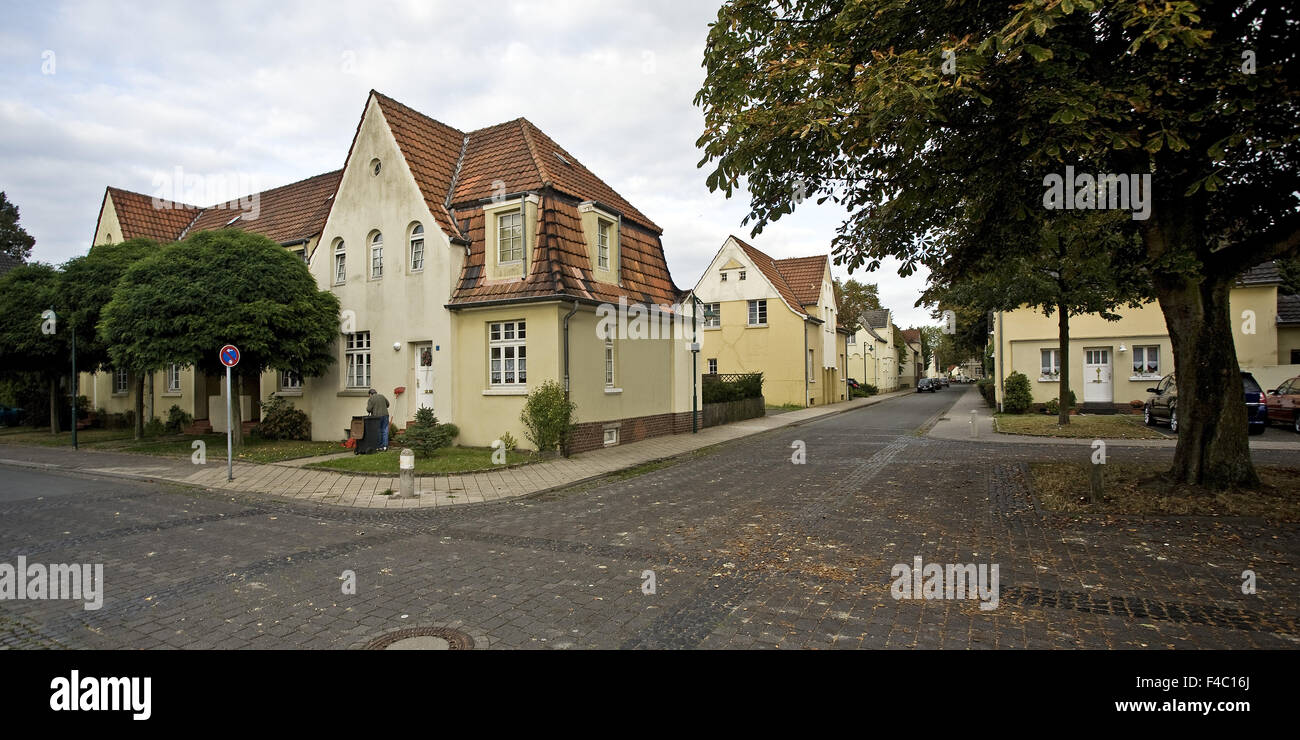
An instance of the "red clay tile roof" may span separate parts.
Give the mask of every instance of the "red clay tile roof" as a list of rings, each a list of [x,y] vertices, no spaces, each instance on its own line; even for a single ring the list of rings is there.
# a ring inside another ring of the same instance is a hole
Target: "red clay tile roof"
[[[824,255],[775,260],[775,266],[785,279],[802,306],[816,305],[820,302],[822,283],[827,266],[828,258]]]
[[[920,330],[913,328],[911,329],[904,329],[899,331],[905,342],[920,344],[921,341]]]
[[[256,218],[253,217],[253,208],[243,211],[252,196],[246,196],[242,202],[238,200],[205,209],[185,231],[185,235],[228,227],[261,234],[280,244],[295,242],[320,234],[343,171],[337,170],[287,185],[257,193]],[[238,221],[229,222],[238,215]]]
[[[330,205],[330,200],[336,191],[342,171],[338,170],[277,188],[257,193],[257,218],[251,218],[252,208],[244,215],[243,206],[238,200],[206,208],[160,201],[161,208],[155,208],[152,197],[111,187],[107,188],[122,226],[122,240],[143,237],[165,242],[178,240],[191,233],[229,227],[261,234],[281,244],[306,239],[321,233]]]
[[[798,314],[807,316],[798,297],[788,284],[772,258],[765,253],[750,245],[732,234],[731,238],[739,245],[749,258],[775,288],[790,308]]]
[[[143,237],[160,241],[173,241],[194,219],[201,209],[193,206],[159,199],[156,207],[152,196],[110,187],[106,191],[106,199],[111,197],[112,202],[122,229],[121,240]]]
[[[447,198],[454,185],[466,145],[466,134],[416,111],[390,98],[372,90],[381,111],[431,212],[445,233],[451,236],[462,236],[452,214],[447,207]]]
[[[465,216],[455,215],[458,206],[476,208],[479,201],[501,192],[492,185],[497,181],[503,183],[507,194],[538,191],[548,186],[577,199],[596,201],[657,233],[663,233],[659,227],[532,123],[522,118],[466,133],[441,123],[378,92],[372,91],[432,212],[449,234],[459,235],[459,222]],[[444,207],[450,201],[452,214]]]
[[[600,302],[617,302],[621,296],[631,303],[674,304],[682,294],[674,284],[667,268],[659,236],[632,221],[624,220],[619,233],[621,286],[594,280],[576,200],[547,188],[541,192],[537,240],[530,248],[529,273],[525,279],[486,280],[484,272],[484,217],[481,209],[470,214],[466,233],[471,243],[471,250],[463,268],[460,282],[453,292],[450,306],[531,298],[561,298]]]

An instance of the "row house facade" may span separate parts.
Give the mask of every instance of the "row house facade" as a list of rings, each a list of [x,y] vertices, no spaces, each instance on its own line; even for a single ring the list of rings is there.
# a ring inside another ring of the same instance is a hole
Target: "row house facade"
[[[670,331],[649,337],[621,335],[599,319],[614,306],[658,306],[675,313],[683,297],[668,271],[661,240],[662,229],[528,120],[522,118],[478,130],[460,131],[372,90],[341,170],[290,186],[293,198],[273,190],[261,194],[258,218],[222,221],[201,209],[181,205],[163,214],[138,212],[142,196],[109,189],[94,243],[143,236],[169,241],[199,228],[241,228],[258,231],[302,255],[319,287],[339,296],[341,312],[336,364],[322,376],[303,378],[290,373],[266,373],[243,400],[246,418],[256,418],[258,399],[272,392],[290,398],[311,417],[313,439],[342,439],[353,415],[362,415],[370,387],[389,396],[394,423],[401,427],[423,406],[460,428],[459,445],[486,446],[507,432],[527,447],[520,414],[527,393],[548,378],[563,383],[577,407],[579,425],[571,449],[579,451],[689,430],[697,378],[693,378],[690,327],[670,322]],[[185,409],[218,431],[224,429],[222,388],[191,370],[179,367],[177,398]],[[117,373],[92,381],[117,400]],[[155,416],[165,414],[169,398],[153,387]],[[297,225],[276,230],[281,220]]]

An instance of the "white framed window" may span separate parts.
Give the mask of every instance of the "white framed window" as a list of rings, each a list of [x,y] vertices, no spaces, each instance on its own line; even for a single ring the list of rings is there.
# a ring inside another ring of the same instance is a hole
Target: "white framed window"
[[[424,227],[417,223],[412,227],[410,242],[410,270],[415,271],[422,270],[424,265]]]
[[[703,328],[713,328],[720,327],[720,303],[706,303],[702,304],[703,312]]]
[[[345,242],[341,239],[336,239],[334,245],[334,280],[335,284],[340,284],[345,282],[346,274],[346,251]]]
[[[129,374],[127,370],[123,368],[116,368],[113,373],[113,381],[112,385],[113,393],[119,394],[128,392],[129,382]]]
[[[728,273],[724,271],[720,273],[720,281],[723,282],[727,282],[728,280]]]
[[[281,391],[302,391],[302,378],[297,372],[291,371],[281,371],[279,387]]]
[[[615,385],[615,353],[613,339],[606,338],[604,344],[604,383],[606,388],[613,388]]]
[[[1044,349],[1040,351],[1040,378],[1046,378],[1048,379],[1058,377],[1060,373],[1060,353],[1059,349]]]
[[[740,270],[738,276],[738,280],[740,281],[744,281],[746,280],[746,276],[747,274],[745,270]]]
[[[610,223],[601,219],[597,225],[597,254],[598,268],[604,270],[610,269]]]
[[[1150,375],[1155,376],[1160,374],[1160,347],[1156,346],[1135,346],[1132,350],[1132,357],[1133,375],[1138,376],[1145,376]]]
[[[767,324],[767,310],[766,299],[748,300],[748,324],[751,326],[763,326]]]
[[[856,345],[856,334],[848,334],[845,342],[849,345]]]
[[[814,350],[810,349],[808,351],[808,358],[807,375],[810,383],[816,383],[816,378],[814,357]]]
[[[345,335],[346,375],[346,385],[350,388],[368,388],[371,383],[371,339],[369,330]]]
[[[372,279],[382,278],[383,274],[383,240],[382,233],[376,232],[371,239],[370,248],[371,271],[370,274]]]
[[[295,255],[305,263],[309,262],[308,261],[308,257],[305,248],[301,249],[297,249],[291,250]]]
[[[527,384],[526,355],[526,321],[517,321],[495,322],[489,324],[489,385],[494,386],[523,386]]]
[[[523,236],[521,212],[517,210],[497,215],[498,264],[522,261],[523,255],[523,247],[522,242]]]
[[[718,370],[718,362],[716,358],[707,359],[708,374],[717,374]]]
[[[603,433],[603,446],[610,446],[617,445],[619,437],[618,428],[606,428]]]
[[[166,373],[167,391],[173,393],[181,391],[181,365],[173,363],[168,366]]]

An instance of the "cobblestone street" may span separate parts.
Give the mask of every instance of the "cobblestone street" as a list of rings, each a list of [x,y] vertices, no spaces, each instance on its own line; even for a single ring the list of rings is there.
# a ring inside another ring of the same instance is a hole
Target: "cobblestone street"
[[[521,499],[436,510],[360,510],[12,467],[0,469],[0,562],[103,563],[107,590],[102,610],[88,611],[75,601],[0,601],[0,646],[23,648],[359,648],[393,630],[446,626],[470,635],[478,648],[1292,648],[1300,646],[1300,531],[1294,526],[1228,519],[1072,518],[1036,511],[1024,470],[1030,460],[1087,459],[1087,447],[934,440],[917,433],[956,401],[961,388],[937,393],[905,395],[870,407],[750,437],[642,473]],[[919,556],[927,563],[998,564],[1001,592],[996,609],[982,611],[978,600],[894,600],[891,568]],[[1115,446],[1111,460],[1168,460],[1171,449]],[[1258,573],[1258,593],[1241,594],[1241,572]],[[1291,453],[1260,449],[1257,462],[1284,462]],[[792,464],[795,441],[806,444],[807,464]],[[344,571],[356,574],[356,594],[343,594]],[[653,571],[653,593],[643,593],[648,571]]]

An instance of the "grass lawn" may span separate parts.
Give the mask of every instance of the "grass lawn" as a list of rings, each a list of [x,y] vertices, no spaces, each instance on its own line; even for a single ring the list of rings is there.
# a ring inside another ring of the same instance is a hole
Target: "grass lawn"
[[[427,458],[416,454],[415,467],[417,474],[444,474],[488,470],[498,467],[491,462],[492,449],[479,447],[447,447],[436,450],[433,456]],[[340,458],[310,464],[307,467],[353,472],[398,474],[400,450],[391,446],[388,451]],[[535,459],[529,454],[512,451],[507,454],[507,464],[523,463]]]
[[[1173,439],[1157,427],[1146,427],[1140,416],[1127,414],[1101,415],[1088,414],[1071,416],[1069,425],[1061,426],[1057,425],[1057,416],[1037,413],[1015,414],[997,413],[995,417],[996,429],[1003,433],[1037,436],[1098,439]]]
[[[1157,464],[1108,464],[1103,466],[1103,501],[1093,504],[1087,502],[1090,472],[1088,463],[1030,463],[1030,471],[1033,485],[1043,506],[1056,511],[1076,513],[1163,515],[1238,516],[1260,517],[1278,521],[1300,521],[1300,469],[1269,466],[1255,466],[1264,484],[1260,489],[1214,492],[1195,486],[1171,483],[1165,476],[1168,466]]]
[[[223,433],[198,436],[168,435],[135,441],[131,430],[88,429],[78,431],[78,446],[88,449],[172,457],[188,458],[193,452],[192,442],[201,439],[206,443],[208,458],[225,457],[226,438]],[[281,440],[272,441],[245,435],[243,451],[235,456],[238,460],[261,463],[268,463],[345,451],[338,442],[324,442]],[[51,446],[71,446],[71,432],[52,435],[47,431],[20,428],[16,434],[7,429],[0,430],[0,443]]]

